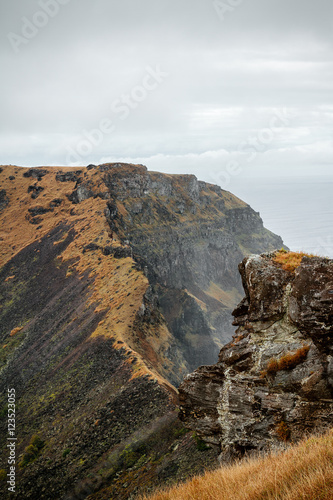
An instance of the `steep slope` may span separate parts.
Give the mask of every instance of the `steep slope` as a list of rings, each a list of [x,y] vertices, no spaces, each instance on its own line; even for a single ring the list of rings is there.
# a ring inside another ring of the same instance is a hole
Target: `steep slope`
[[[7,442],[7,389],[16,389],[16,430],[17,498],[86,498],[89,493],[99,498],[126,498],[158,477],[161,482],[184,477],[205,467],[205,460],[197,460],[197,440],[184,432],[176,417],[177,391],[174,387],[189,370],[212,359],[226,336],[227,315],[238,297],[240,281],[234,278],[232,268],[247,250],[281,247],[281,240],[264,229],[260,217],[241,201],[217,187],[199,182],[192,176],[171,176],[150,172],[141,165],[110,164],[74,169],[47,167],[30,169],[8,166],[0,167],[0,277],[1,445]],[[6,472],[8,456],[4,452],[0,468]],[[217,453],[208,450],[206,460],[212,462]],[[1,483],[1,493],[6,496],[6,484]]]
[[[246,296],[233,313],[238,330],[232,342],[222,348],[217,365],[201,367],[187,377],[180,387],[180,417],[186,426],[196,431],[202,439],[218,446],[221,451],[221,459],[228,460],[241,456],[246,452],[279,448],[286,441],[296,441],[311,432],[323,431],[332,426],[333,420],[333,260],[317,257],[303,257],[300,265],[294,269],[282,262],[288,262],[288,254],[278,253],[254,255],[244,259],[239,268]]]

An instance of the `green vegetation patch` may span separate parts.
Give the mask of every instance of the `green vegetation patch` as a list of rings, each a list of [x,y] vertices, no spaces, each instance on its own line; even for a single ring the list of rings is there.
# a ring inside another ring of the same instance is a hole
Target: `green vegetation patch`
[[[18,464],[20,468],[24,468],[25,467],[30,463],[34,461],[41,453],[41,451],[45,445],[45,441],[42,440],[38,435],[34,435],[31,439],[29,445],[25,448],[25,452],[21,460]]]

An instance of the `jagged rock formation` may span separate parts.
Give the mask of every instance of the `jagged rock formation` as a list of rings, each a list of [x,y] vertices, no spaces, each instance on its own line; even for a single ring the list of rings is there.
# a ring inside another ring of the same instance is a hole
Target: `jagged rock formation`
[[[243,260],[239,267],[246,296],[234,311],[235,323],[238,327],[232,342],[222,348],[217,365],[201,367],[187,377],[179,389],[180,397],[180,417],[186,426],[196,431],[201,438],[220,447],[223,459],[229,459],[253,450],[261,450],[279,446],[281,442],[298,439],[311,431],[322,431],[333,424],[333,261],[328,259],[304,257],[300,266],[294,272],[286,271],[274,261],[274,254],[253,255]]]
[[[141,165],[109,164],[75,169],[52,167],[27,169],[11,166],[0,167],[0,298],[0,378],[1,390],[0,405],[1,445],[7,444],[7,388],[16,389],[17,477],[17,498],[56,498],[77,499],[96,494],[100,498],[126,498],[158,481],[184,479],[191,473],[202,471],[205,463],[192,436],[185,433],[176,416],[177,391],[175,386],[189,370],[213,359],[226,336],[229,313],[239,299],[240,279],[233,275],[233,269],[246,252],[281,247],[281,239],[264,229],[259,215],[237,198],[215,186],[200,182],[193,176],[173,176],[150,172]],[[35,433],[46,443],[41,451],[29,447]],[[6,490],[0,470],[0,494],[6,499]],[[2,454],[0,468],[7,470],[7,455]],[[207,451],[207,457],[212,461],[216,452]]]

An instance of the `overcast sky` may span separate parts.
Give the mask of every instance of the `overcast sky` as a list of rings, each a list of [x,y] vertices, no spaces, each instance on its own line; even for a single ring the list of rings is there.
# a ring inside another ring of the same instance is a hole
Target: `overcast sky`
[[[195,173],[199,178],[222,185],[230,178],[263,175],[302,175],[331,173],[333,142],[332,60],[333,0],[0,0],[1,45],[1,101],[0,163],[26,166],[100,163],[121,160],[143,163],[151,170],[179,173]]]

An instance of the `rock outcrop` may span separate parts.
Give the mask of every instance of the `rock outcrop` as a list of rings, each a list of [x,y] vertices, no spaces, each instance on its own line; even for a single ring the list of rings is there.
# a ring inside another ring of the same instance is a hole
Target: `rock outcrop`
[[[221,448],[221,459],[228,460],[248,452],[275,448],[290,440],[296,441],[310,432],[323,430],[333,425],[333,260],[316,257],[303,257],[301,264],[294,272],[285,270],[275,261],[276,253],[249,256],[243,260],[239,267],[246,296],[233,313],[238,328],[232,341],[221,349],[218,364],[211,366],[203,366],[187,376],[180,388],[180,417],[187,427],[194,430],[205,441]]]

